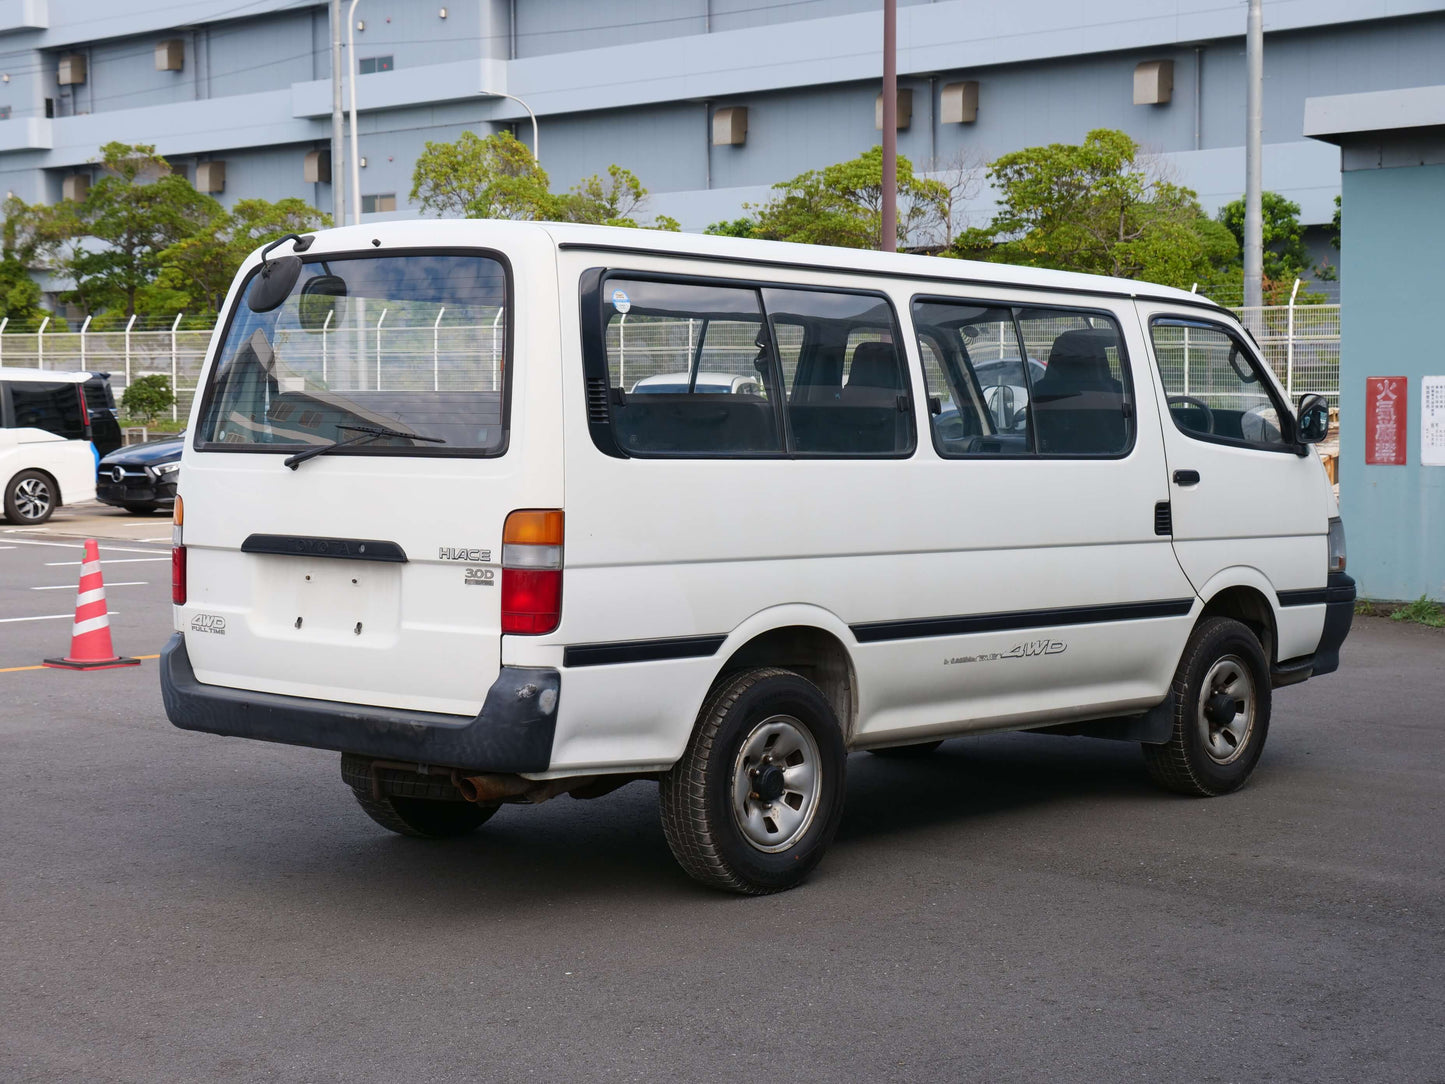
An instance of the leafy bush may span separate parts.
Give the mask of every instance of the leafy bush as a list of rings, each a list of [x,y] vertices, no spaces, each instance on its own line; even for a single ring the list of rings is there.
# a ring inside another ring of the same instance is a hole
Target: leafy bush
[[[170,408],[177,401],[166,374],[152,374],[139,377],[130,383],[122,395],[121,404],[125,412],[133,417],[138,417],[148,424],[160,413]]]
[[[1402,621],[1411,621],[1435,628],[1445,628],[1445,607],[1423,595],[1420,598],[1401,607],[1391,615],[1393,620]]]

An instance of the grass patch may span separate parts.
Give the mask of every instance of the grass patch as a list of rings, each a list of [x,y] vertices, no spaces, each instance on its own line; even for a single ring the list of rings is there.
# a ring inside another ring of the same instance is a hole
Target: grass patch
[[[1445,628],[1445,607],[1423,595],[1419,599],[1400,605],[1390,616],[1392,620],[1413,622],[1435,628]]]

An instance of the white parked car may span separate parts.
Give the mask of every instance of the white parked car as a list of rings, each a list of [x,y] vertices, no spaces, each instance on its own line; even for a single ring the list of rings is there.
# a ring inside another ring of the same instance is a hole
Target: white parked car
[[[839,824],[850,750],[917,756],[952,736],[1022,730],[1138,741],[1154,779],[1184,794],[1224,795],[1250,777],[1267,737],[1273,689],[1335,670],[1355,598],[1331,486],[1309,444],[1325,434],[1325,401],[1307,395],[1295,411],[1232,314],[1198,296],[1142,283],[955,260],[580,226],[467,221],[373,223],[279,243],[241,268],[192,412],[176,509],[175,630],[160,671],[168,716],[179,727],[340,751],[344,778],[372,819],[400,834],[442,837],[472,831],[504,803],[596,796],[635,779],[658,782],[665,835],[683,868],[707,885],[753,894],[791,887],[816,866]],[[757,371],[761,395],[636,387],[623,372],[707,373],[710,355]],[[1268,410],[1279,427],[1248,424]]]
[[[92,433],[84,386],[93,374],[56,372],[0,366],[0,502],[6,519],[13,525],[34,526],[45,523],[62,503],[75,503],[94,499],[96,454],[91,442]]]

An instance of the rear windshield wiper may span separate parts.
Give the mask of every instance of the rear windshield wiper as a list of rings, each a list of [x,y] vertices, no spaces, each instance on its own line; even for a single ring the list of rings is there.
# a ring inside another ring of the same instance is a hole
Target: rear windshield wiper
[[[283,461],[283,465],[294,471],[303,462],[318,456],[332,452],[338,449],[370,442],[383,437],[407,439],[442,444],[447,442],[444,438],[426,436],[385,427],[341,424],[335,428],[360,433],[356,437],[310,448],[290,456]]]

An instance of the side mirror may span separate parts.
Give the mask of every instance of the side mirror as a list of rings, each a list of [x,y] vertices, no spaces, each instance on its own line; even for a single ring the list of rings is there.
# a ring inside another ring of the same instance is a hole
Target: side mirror
[[[303,284],[298,302],[298,323],[307,332],[322,332],[329,325],[333,330],[342,323],[345,315],[346,281],[339,276],[329,274],[312,277]]]
[[[1330,418],[1328,401],[1322,396],[1317,394],[1306,394],[1301,397],[1298,404],[1296,429],[1298,442],[1306,445],[1315,444],[1324,440],[1328,436]]]
[[[260,313],[269,312],[280,306],[289,295],[301,273],[302,263],[299,257],[289,255],[265,261],[259,274],[252,280],[247,297],[248,305],[253,312]]]

